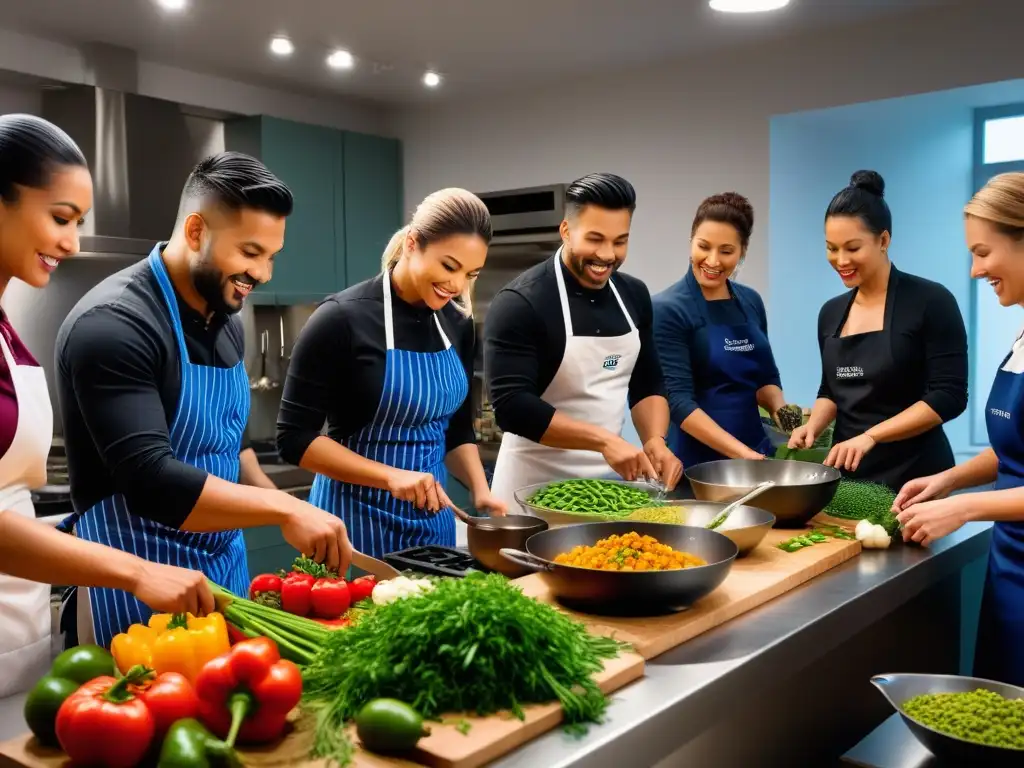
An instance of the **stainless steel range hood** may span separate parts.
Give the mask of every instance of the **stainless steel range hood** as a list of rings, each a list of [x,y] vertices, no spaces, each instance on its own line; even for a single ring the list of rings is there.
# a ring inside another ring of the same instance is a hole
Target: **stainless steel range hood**
[[[128,49],[96,44],[84,49],[87,66],[86,84],[56,84],[47,86],[43,93],[42,116],[63,128],[79,144],[89,163],[94,179],[94,209],[87,217],[82,233],[81,252],[83,256],[147,254],[155,241],[169,237],[175,220],[181,188],[190,170],[201,158],[224,149],[223,119],[229,115],[138,95],[137,54]]]

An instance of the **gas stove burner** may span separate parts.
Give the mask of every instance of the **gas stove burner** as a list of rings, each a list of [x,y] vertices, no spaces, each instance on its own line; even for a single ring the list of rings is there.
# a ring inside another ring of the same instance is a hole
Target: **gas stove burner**
[[[468,553],[452,548],[434,545],[410,548],[383,556],[386,563],[400,570],[411,570],[431,575],[463,578],[469,570],[488,571],[485,567],[478,562]]]

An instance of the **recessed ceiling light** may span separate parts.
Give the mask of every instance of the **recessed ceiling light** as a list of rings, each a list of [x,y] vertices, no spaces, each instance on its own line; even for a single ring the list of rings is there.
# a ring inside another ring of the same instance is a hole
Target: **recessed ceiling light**
[[[187,0],[157,0],[158,4],[165,10],[175,12],[184,10],[187,4]]]
[[[730,13],[751,13],[764,12],[781,9],[789,4],[790,0],[709,0],[709,4],[711,9],[716,11]]]
[[[270,49],[273,54],[280,56],[287,56],[292,54],[294,50],[294,47],[292,43],[288,38],[281,36],[275,36],[270,43]]]
[[[432,71],[427,71],[423,76],[423,82],[425,86],[432,88],[438,87],[441,83],[441,79],[440,75]]]
[[[345,50],[339,49],[330,54],[327,59],[327,65],[334,69],[351,69],[354,65],[354,58],[351,53]]]

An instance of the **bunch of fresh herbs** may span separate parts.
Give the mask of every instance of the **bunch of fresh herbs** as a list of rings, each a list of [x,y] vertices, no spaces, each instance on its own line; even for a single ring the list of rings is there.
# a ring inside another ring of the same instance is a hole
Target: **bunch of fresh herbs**
[[[345,765],[352,749],[344,734],[344,726],[368,700],[384,697],[406,702],[428,719],[463,712],[486,716],[506,709],[522,719],[524,705],[560,701],[568,727],[581,730],[584,723],[601,721],[608,701],[592,677],[603,669],[603,660],[613,658],[628,646],[618,641],[589,634],[584,626],[551,606],[528,598],[502,575],[475,572],[461,579],[440,579],[434,591],[368,610],[353,626],[331,634],[313,664],[304,671],[304,706],[316,715],[314,755]]]

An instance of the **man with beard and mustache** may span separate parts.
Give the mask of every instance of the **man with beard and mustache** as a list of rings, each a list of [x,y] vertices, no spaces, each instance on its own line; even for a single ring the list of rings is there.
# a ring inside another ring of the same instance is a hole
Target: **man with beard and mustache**
[[[629,481],[643,478],[659,479],[671,490],[681,477],[682,466],[664,443],[669,427],[669,410],[663,387],[662,373],[652,335],[653,317],[650,293],[643,282],[617,271],[624,262],[636,197],[632,185],[616,174],[590,174],[570,184],[565,193],[565,217],[560,226],[562,245],[553,257],[523,273],[496,294],[486,317],[484,352],[487,383],[498,424],[504,433],[493,478],[492,494],[513,506],[515,491],[529,485],[567,478],[598,478],[616,474]],[[628,405],[643,447],[639,449],[620,436]]]
[[[147,258],[99,283],[80,300],[63,323],[57,338],[57,381],[74,513],[62,526],[82,538],[114,547],[152,561],[196,569],[238,595],[248,594],[249,576],[242,528],[277,525],[290,545],[333,568],[347,568],[352,552],[343,521],[279,490],[256,486],[260,478],[246,477],[239,460],[250,403],[242,323],[238,313],[252,288],[271,279],[274,256],[283,248],[286,218],[294,205],[290,190],[257,159],[227,151],[201,161],[186,180],[171,241],[157,244]],[[108,646],[113,636],[148,618],[149,610],[128,593],[109,589],[92,589],[65,606],[67,639]]]

